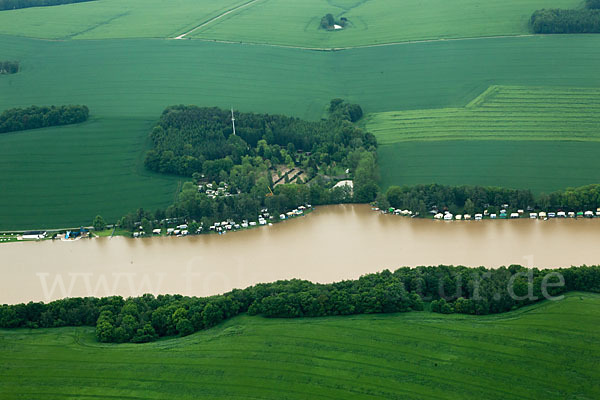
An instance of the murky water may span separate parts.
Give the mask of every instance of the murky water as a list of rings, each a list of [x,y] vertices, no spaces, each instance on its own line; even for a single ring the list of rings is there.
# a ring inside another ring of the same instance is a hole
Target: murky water
[[[355,278],[365,273],[406,266],[446,264],[495,267],[512,263],[540,267],[556,267],[600,263],[600,219],[567,219],[543,221],[528,220],[444,221],[421,220],[375,213],[366,205],[323,206],[307,216],[266,227],[235,233],[179,238],[126,239],[121,237],[70,242],[53,241],[0,244],[0,262],[3,273],[0,282],[0,303],[10,303],[56,299],[68,296],[138,295],[144,293],[177,293],[200,296],[215,294],[261,282],[268,282],[280,279],[300,278],[318,282],[328,282]]]

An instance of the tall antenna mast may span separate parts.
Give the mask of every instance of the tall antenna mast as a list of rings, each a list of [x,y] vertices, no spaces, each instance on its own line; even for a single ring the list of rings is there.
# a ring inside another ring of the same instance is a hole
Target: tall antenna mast
[[[231,110],[231,118],[233,130],[233,135],[236,135],[235,125],[235,121],[233,107]]]

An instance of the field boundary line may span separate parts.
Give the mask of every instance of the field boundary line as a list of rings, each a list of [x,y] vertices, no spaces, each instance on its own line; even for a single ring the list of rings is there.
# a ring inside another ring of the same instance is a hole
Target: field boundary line
[[[425,43],[448,42],[467,41],[471,40],[492,39],[517,38],[542,37],[551,36],[543,34],[520,34],[518,35],[504,35],[490,36],[472,37],[431,39],[415,40],[363,45],[339,47],[313,47],[277,44],[262,42],[249,42],[228,40],[201,38],[188,38],[194,40],[217,43],[228,44],[236,44],[261,46],[305,50],[330,52],[348,50],[393,46]],[[181,39],[192,31],[180,36],[172,39]],[[195,30],[202,26],[198,26]],[[260,0],[254,0],[253,2]]]
[[[192,29],[189,31],[178,36],[173,38],[177,40],[184,39],[187,35],[191,34],[197,30],[202,28],[210,24],[215,21],[224,17],[229,14],[241,9],[249,6],[255,3],[260,0],[251,0],[247,2],[233,8],[208,20]]]

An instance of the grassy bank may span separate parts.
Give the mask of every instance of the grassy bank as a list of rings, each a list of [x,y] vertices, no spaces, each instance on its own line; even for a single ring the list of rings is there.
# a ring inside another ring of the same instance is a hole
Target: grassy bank
[[[213,329],[184,338],[167,340],[141,345],[103,345],[96,343],[91,328],[71,328],[0,331],[0,357],[3,378],[0,382],[0,397],[8,399],[34,397],[39,399],[76,398],[237,398],[281,398],[283,392],[289,399],[318,398],[357,398],[532,399],[597,398],[600,394],[597,360],[600,355],[597,326],[600,321],[600,296],[586,293],[570,293],[564,301],[542,303],[506,314],[491,316],[440,315],[427,312],[389,315],[375,315],[289,320],[277,320],[243,316],[235,318]]]

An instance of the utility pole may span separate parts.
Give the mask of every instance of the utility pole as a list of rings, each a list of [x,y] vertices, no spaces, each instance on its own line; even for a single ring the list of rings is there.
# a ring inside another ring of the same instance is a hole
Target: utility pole
[[[233,130],[233,135],[236,135],[235,125],[235,121],[233,108],[231,108],[231,118]]]

